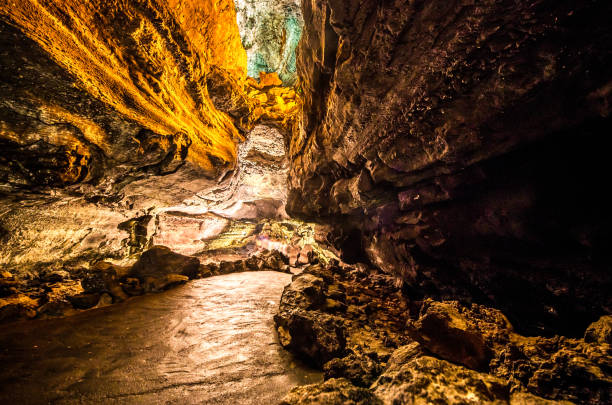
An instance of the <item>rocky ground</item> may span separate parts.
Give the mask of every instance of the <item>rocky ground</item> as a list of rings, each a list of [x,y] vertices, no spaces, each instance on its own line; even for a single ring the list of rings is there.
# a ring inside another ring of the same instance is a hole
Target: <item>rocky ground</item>
[[[213,263],[201,264],[198,258],[178,254],[163,246],[154,246],[142,254],[132,266],[122,266],[106,261],[98,261],[87,267],[49,269],[26,276],[18,276],[6,271],[0,272],[0,322],[7,322],[16,320],[71,315],[82,310],[107,306],[127,299],[133,296],[162,291],[190,280],[237,272],[254,271],[277,271],[290,273],[290,258],[277,250],[264,250],[246,259]]]
[[[511,324],[500,310],[480,305],[454,301],[413,300],[398,287],[394,278],[361,264],[353,266],[334,263],[310,265],[285,288],[275,321],[282,346],[325,370],[325,383],[294,388],[282,404],[481,404],[609,403],[612,397],[612,317],[605,316],[588,327],[583,338],[523,336],[514,332]]]

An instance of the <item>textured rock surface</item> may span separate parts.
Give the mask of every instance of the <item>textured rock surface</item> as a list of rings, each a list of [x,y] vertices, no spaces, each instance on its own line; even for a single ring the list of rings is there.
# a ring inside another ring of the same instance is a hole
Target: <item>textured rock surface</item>
[[[498,310],[477,304],[468,305],[455,301],[414,300],[392,285],[391,278],[363,265],[352,266],[332,264],[309,266],[285,288],[275,320],[281,345],[324,369],[327,384],[296,388],[286,399],[289,403],[332,403],[347,392],[364,392],[356,387],[369,389],[385,404],[473,403],[510,404],[582,403],[587,404],[608,403],[612,398],[612,348],[606,341],[607,317],[589,326],[585,339],[572,339],[561,336],[546,337],[530,337],[517,334],[506,316]]]
[[[247,53],[247,71],[249,76],[260,79],[260,72],[276,72],[285,85],[293,85],[296,80],[296,49],[301,36],[303,23],[300,0],[235,0],[238,25],[240,32],[242,43]]]
[[[465,298],[502,308],[517,328],[527,333],[561,333],[576,336],[611,308],[609,258],[610,201],[600,191],[607,178],[607,135],[610,131],[610,84],[612,35],[606,18],[612,11],[610,3],[604,0],[572,4],[545,0],[512,2],[416,1],[324,1],[302,1],[305,29],[298,56],[299,75],[305,103],[302,127],[294,132],[291,145],[289,213],[336,222],[346,259],[366,255],[374,264],[406,281],[416,292]]]
[[[174,0],[168,3],[136,1],[123,2],[39,1],[20,0],[1,5],[2,31],[2,142],[15,151],[3,165],[13,170],[2,170],[13,185],[64,185],[110,177],[109,169],[117,170],[116,177],[138,170],[172,171],[186,158],[212,176],[235,165],[235,143],[241,139],[229,116],[217,110],[208,96],[207,78],[212,66],[237,79],[243,78],[246,70],[246,57],[234,22],[235,14],[232,2],[227,0],[197,2],[186,0]]]
[[[295,388],[281,401],[280,405],[296,405],[300,404],[317,405],[379,405],[383,403],[370,391],[366,389],[354,386],[345,379],[331,379],[323,383],[304,386]]]
[[[141,254],[137,261],[131,266],[122,266],[101,260],[87,266],[68,268],[64,270],[47,269],[37,273],[31,273],[26,276],[17,276],[5,271],[0,274],[0,322],[8,322],[23,319],[63,316],[75,314],[79,310],[97,308],[124,301],[131,296],[138,296],[147,293],[163,291],[184,283],[189,280],[249,271],[271,271],[291,273],[288,257],[277,250],[262,250],[251,255],[248,259],[201,264],[197,258],[181,255],[164,246],[154,246]]]

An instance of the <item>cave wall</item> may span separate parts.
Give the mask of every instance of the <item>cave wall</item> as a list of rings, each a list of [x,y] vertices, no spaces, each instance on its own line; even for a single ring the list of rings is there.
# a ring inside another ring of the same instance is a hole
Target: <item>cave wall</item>
[[[291,138],[288,213],[335,224],[327,239],[339,245],[346,260],[369,261],[403,281],[406,293],[484,303],[502,309],[523,333],[579,335],[599,315],[611,312],[609,255],[610,231],[610,200],[604,191],[608,176],[606,139],[612,129],[610,96],[612,79],[612,30],[607,20],[612,11],[610,2],[508,1],[362,1],[302,0],[305,28],[298,52],[298,74],[304,101],[302,122]]]
[[[223,0],[191,1],[41,1],[17,0],[0,4],[0,193],[0,267],[17,275],[35,274],[48,267],[61,267],[65,263],[79,265],[104,258],[122,259],[143,249],[148,239],[134,230],[149,227],[149,238],[155,229],[153,217],[165,207],[180,205],[184,200],[216,185],[216,180],[236,166],[237,144],[253,126],[252,115],[253,106],[246,100],[246,54],[241,44],[233,1]]]
[[[195,1],[173,0],[169,2],[149,1],[44,1],[17,0],[0,4],[0,85],[3,96],[0,102],[0,142],[5,153],[0,161],[0,179],[7,187],[64,186],[82,182],[113,182],[131,172],[148,170],[171,171],[186,159],[211,177],[233,168],[236,158],[236,143],[242,138],[231,116],[216,109],[208,93],[210,77],[225,83],[244,79],[246,72],[246,54],[240,43],[233,2],[226,0]]]
[[[301,36],[303,22],[300,4],[299,0],[235,0],[237,15],[237,20],[242,42],[247,54],[247,71],[249,76],[259,79],[260,72],[276,72],[286,86],[294,85],[297,77],[296,56],[296,49]]]

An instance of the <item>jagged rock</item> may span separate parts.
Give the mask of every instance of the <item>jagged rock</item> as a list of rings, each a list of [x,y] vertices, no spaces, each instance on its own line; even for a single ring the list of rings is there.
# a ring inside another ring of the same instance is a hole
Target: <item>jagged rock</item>
[[[382,403],[370,390],[352,385],[347,379],[330,379],[323,383],[296,387],[292,389],[288,395],[281,401],[281,405],[382,405]]]
[[[599,320],[591,324],[587,329],[585,333],[584,340],[589,343],[597,343],[602,344],[606,343],[612,345],[612,316],[606,315],[607,316],[602,316]]]
[[[177,274],[167,274],[162,276],[154,278],[155,277],[145,277],[143,284],[144,291],[149,292],[155,292],[162,291],[167,289],[184,283],[188,281],[189,277],[183,275]]]
[[[324,372],[324,377],[326,380],[334,378],[344,378],[348,380],[353,384],[360,387],[369,387],[377,378],[384,369],[378,362],[373,360],[369,357],[364,355],[359,355],[351,353],[343,358],[336,358],[324,364],[323,368]]]
[[[200,264],[197,258],[182,255],[174,252],[164,246],[155,246],[144,252],[139,259],[133,266],[130,272],[130,276],[143,280],[148,277],[156,278],[160,278],[170,274],[178,274],[193,278],[197,276],[199,270]]]
[[[130,270],[128,267],[118,266],[108,262],[97,262],[88,269],[83,269],[80,271],[81,279],[80,283],[86,293],[100,293],[107,292],[111,294],[117,302],[124,301],[127,297],[120,284],[119,280],[127,275]]]
[[[255,78],[260,78],[260,72],[277,72],[285,85],[292,85],[296,79],[296,48],[300,38],[303,24],[299,0],[235,0],[238,24],[242,42],[247,54],[248,75]]]
[[[132,296],[141,295],[145,293],[145,289],[142,286],[139,279],[135,278],[127,277],[121,284],[122,289],[125,293]]]
[[[3,297],[9,296],[18,292],[18,288],[22,283],[14,277],[10,272],[5,271],[0,273],[0,298]]]
[[[580,336],[588,324],[612,307],[612,274],[606,265],[610,260],[606,230],[612,227],[609,198],[601,198],[601,186],[607,180],[608,134],[612,129],[609,84],[612,58],[600,50],[612,47],[609,25],[603,16],[612,13],[611,3],[601,0],[578,4],[517,2],[512,5],[495,1],[477,5],[459,1],[403,2],[304,0],[302,6],[306,23],[298,54],[299,83],[303,94],[302,122],[291,133],[288,214],[328,224],[339,237],[334,244],[348,262],[362,261],[366,255],[371,263],[403,280],[418,298],[462,299],[500,308],[523,334]]]
[[[324,284],[322,279],[309,274],[299,276],[289,285],[284,290],[281,298],[280,311],[274,318],[279,337],[280,343],[286,348],[301,356],[307,360],[321,366],[328,361],[343,354],[346,342],[344,321],[340,318],[315,309],[324,304],[324,297],[323,292]]]
[[[424,303],[417,321],[409,321],[407,326],[410,335],[427,349],[444,359],[464,365],[470,368],[482,370],[488,367],[492,354],[490,349],[486,344],[480,331],[465,318],[452,303],[442,303],[429,300]]]
[[[77,309],[88,309],[96,306],[100,299],[100,294],[96,293],[83,293],[76,295],[68,298],[73,307]]]
[[[30,297],[24,294],[16,294],[18,295],[13,295],[7,298],[0,298],[0,321],[7,322],[17,320],[23,318],[29,319],[34,318],[37,314],[36,309],[40,306],[39,300]]]
[[[427,356],[413,358],[406,363],[398,364],[391,359],[389,369],[383,373],[372,387],[375,394],[386,404],[395,404],[399,403],[412,404],[427,404],[434,403],[457,404],[508,404],[510,393],[507,383],[501,379],[493,376],[464,368],[442,360]]]

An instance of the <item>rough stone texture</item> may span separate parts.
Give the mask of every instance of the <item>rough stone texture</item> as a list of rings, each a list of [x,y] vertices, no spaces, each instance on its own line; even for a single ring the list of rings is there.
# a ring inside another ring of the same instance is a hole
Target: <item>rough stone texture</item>
[[[260,79],[260,72],[268,73],[276,72],[285,85],[293,85],[296,80],[296,49],[301,36],[303,23],[300,0],[235,0],[238,26],[240,30],[242,43],[247,53],[247,72],[249,76]]]
[[[612,345],[612,316],[602,316],[599,320],[590,325],[587,329],[585,333],[584,340],[587,342],[599,343],[602,344],[606,343]]]
[[[292,389],[290,393],[281,401],[280,405],[300,405],[304,404],[313,405],[379,405],[383,403],[370,391],[366,389],[354,386],[348,381],[344,379],[331,379],[323,383],[303,386]]]
[[[508,318],[499,310],[474,303],[469,305],[455,301],[414,300],[406,296],[377,270],[363,265],[352,266],[329,263],[309,266],[285,288],[275,320],[281,345],[323,368],[326,379],[345,379],[355,386],[372,389],[385,404],[410,403],[447,403],[546,403],[550,401],[566,401],[588,404],[608,403],[612,398],[612,347],[605,341],[606,317],[587,328],[586,339],[573,339],[561,336],[548,337],[526,336],[516,333]],[[342,350],[336,350],[338,341],[329,326],[332,319],[333,326],[341,328],[344,339]],[[316,399],[321,388],[317,386],[301,393],[307,398],[306,391]],[[410,313],[414,319],[405,318]]]
[[[186,276],[190,278],[195,278],[199,270],[200,263],[197,258],[185,256],[174,252],[164,246],[155,246],[144,252],[131,269],[129,275],[133,277],[141,278],[152,277],[156,278],[170,274],[178,274]]]
[[[491,357],[491,353],[485,342],[481,333],[461,315],[457,309],[445,304],[434,302],[428,302],[421,308],[422,313],[417,321],[409,322],[408,330],[412,337],[421,343],[425,348],[441,357],[466,366],[473,369],[487,369]]]
[[[538,337],[526,337],[514,332],[511,324],[500,311],[474,304],[468,308],[456,302],[432,302],[428,300],[423,305],[417,321],[409,323],[409,334],[422,343],[427,350],[444,359],[464,364],[471,368],[483,369],[501,378],[514,390],[527,390],[545,398],[595,404],[609,402],[612,398],[612,350],[609,344],[596,340],[592,341],[555,336],[550,338]],[[474,362],[474,353],[487,352],[486,363]],[[599,329],[603,325],[601,320],[587,328],[587,332]]]
[[[399,364],[392,358],[389,363],[389,367],[372,387],[375,394],[382,399],[384,404],[428,404],[435,403],[458,404],[507,404],[509,397],[509,390],[506,383],[501,379],[461,367],[442,360],[427,356],[422,356]]]
[[[611,274],[608,270],[611,220],[609,197],[602,195],[602,184],[607,184],[607,135],[612,128],[609,116],[611,108],[612,34],[606,17],[612,12],[612,5],[606,0],[576,3],[547,0],[527,1],[359,1],[302,1],[305,29],[298,56],[299,78],[304,95],[303,122],[292,138],[288,213],[337,224],[334,231],[347,260],[367,255],[373,264],[404,279],[415,294],[462,298],[501,308],[519,330],[532,334],[562,334],[580,336],[588,324],[612,309]]]
[[[198,193],[229,188],[227,206],[244,204],[236,218],[285,217],[287,160],[283,156],[286,141],[281,133],[268,127],[258,127],[246,146],[256,153],[262,137],[277,143],[264,146],[276,159],[266,166],[260,156],[237,165],[237,144],[243,141],[258,121],[287,132],[294,124],[300,100],[291,88],[264,87],[246,76],[246,54],[241,44],[232,0],[112,1],[46,1],[20,0],[0,5],[0,240],[0,266],[23,274],[61,263],[79,267],[104,259],[121,259],[131,265],[135,256],[170,234],[183,235],[182,244],[199,245],[198,234],[170,228],[174,215],[165,216],[165,211],[178,212],[200,227],[199,215],[218,203],[202,200]],[[250,182],[231,198],[248,170],[251,174]],[[269,181],[255,182],[253,176],[268,176]]]

